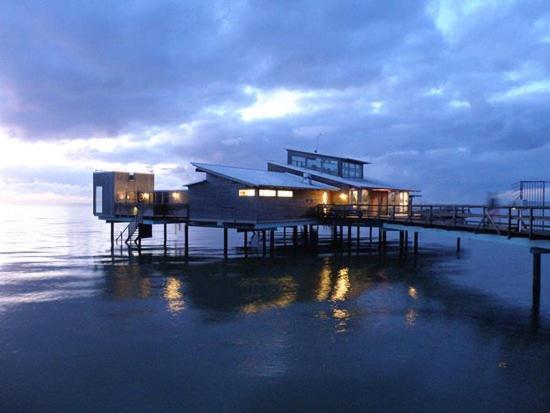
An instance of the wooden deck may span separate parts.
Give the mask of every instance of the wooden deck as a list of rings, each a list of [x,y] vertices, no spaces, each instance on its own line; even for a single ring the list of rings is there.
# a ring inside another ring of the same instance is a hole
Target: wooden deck
[[[533,239],[550,240],[550,207],[512,206],[505,206],[492,208],[478,205],[415,205],[411,206],[358,204],[360,205],[319,205],[317,209],[318,216],[321,221],[328,224],[344,225],[365,224],[400,224],[413,227],[435,228],[448,230],[505,236],[509,238],[518,237]]]

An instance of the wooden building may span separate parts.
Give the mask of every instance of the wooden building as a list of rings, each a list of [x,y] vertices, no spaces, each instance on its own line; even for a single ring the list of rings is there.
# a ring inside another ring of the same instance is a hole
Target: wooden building
[[[365,161],[310,152],[287,149],[287,163],[269,161],[265,170],[200,163],[192,163],[198,172],[205,173],[205,180],[186,186],[188,190],[155,190],[153,174],[117,172],[94,172],[94,190],[93,195],[94,215],[109,222],[134,222],[132,229],[142,224],[181,222],[197,225],[229,226],[247,228],[273,228],[316,219],[317,207],[324,204],[357,205],[372,210],[374,215],[386,213],[389,205],[397,206],[406,212],[409,205],[411,191],[367,179],[364,174]]]
[[[273,171],[290,173],[302,177],[306,176],[315,181],[320,182],[339,188],[338,193],[332,193],[327,202],[333,204],[368,205],[382,214],[390,205],[400,206],[404,213],[411,202],[410,194],[415,190],[406,189],[397,187],[365,178],[364,167],[368,162],[356,159],[296,150],[287,149],[287,160],[286,164],[273,161],[268,161],[268,170]]]
[[[187,218],[187,190],[158,191],[154,190],[154,174],[148,173],[104,172],[93,172],[93,212],[95,216],[108,221],[129,221],[139,217],[144,219],[167,218]]]
[[[337,187],[285,172],[278,172],[245,168],[197,163],[193,163],[197,171],[206,173],[206,179],[200,182],[189,185],[189,214],[191,220],[199,222],[250,223],[270,223],[315,217],[316,207],[329,197],[329,192],[338,191]]]

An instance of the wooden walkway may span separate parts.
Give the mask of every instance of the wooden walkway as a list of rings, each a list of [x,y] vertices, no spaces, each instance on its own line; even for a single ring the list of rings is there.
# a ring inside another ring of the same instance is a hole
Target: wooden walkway
[[[385,206],[364,204],[352,205],[344,205],[330,204],[328,205],[319,205],[317,209],[318,217],[324,222],[338,225],[375,224],[400,224],[413,227],[435,228],[448,230],[505,236],[509,238],[518,237],[531,239],[550,240],[550,207],[531,207],[507,206],[491,208],[486,206],[472,205],[419,205],[405,206],[393,205]]]

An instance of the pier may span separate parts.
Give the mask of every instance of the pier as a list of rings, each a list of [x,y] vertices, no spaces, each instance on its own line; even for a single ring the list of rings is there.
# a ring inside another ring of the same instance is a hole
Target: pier
[[[152,225],[163,225],[163,248],[167,250],[167,229],[170,224],[182,227],[184,242],[183,255],[189,257],[190,244],[189,227],[219,228],[223,233],[223,258],[229,257],[229,230],[243,233],[243,250],[246,257],[253,245],[265,255],[274,255],[279,235],[295,249],[314,250],[319,240],[319,226],[330,228],[331,245],[336,250],[341,249],[346,237],[348,250],[361,248],[361,231],[368,235],[369,247],[376,241],[379,254],[387,253],[388,233],[398,233],[400,257],[418,253],[422,234],[429,233],[455,237],[457,254],[465,238],[520,245],[528,248],[533,257],[533,302],[538,303],[540,299],[541,269],[541,255],[550,253],[550,207],[540,202],[540,192],[531,184],[520,184],[520,205],[495,206],[454,204],[414,204],[413,200],[418,191],[367,179],[362,171],[366,161],[287,149],[287,164],[269,161],[267,170],[199,163],[193,163],[197,171],[207,175],[204,180],[187,185],[185,189],[157,190],[154,184],[154,175],[122,172],[94,172],[94,215],[111,225],[111,252],[118,245],[141,251],[142,241],[152,237]],[[530,202],[531,191],[537,198],[537,202]],[[117,233],[116,224],[123,224],[123,229]]]

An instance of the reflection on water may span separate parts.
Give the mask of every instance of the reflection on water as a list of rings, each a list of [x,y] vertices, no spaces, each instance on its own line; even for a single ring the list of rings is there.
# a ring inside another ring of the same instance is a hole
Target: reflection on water
[[[346,299],[346,296],[350,288],[349,268],[343,268],[339,270],[338,275],[336,282],[335,288],[331,297],[331,301],[342,301]]]
[[[415,288],[411,286],[408,289],[408,295],[412,298],[416,300],[417,298],[418,300],[418,294],[416,288]]]
[[[406,324],[407,326],[411,328],[415,326],[416,321],[418,314],[416,310],[414,309],[408,309],[405,316]]]
[[[345,253],[284,255],[263,259],[259,258],[222,260],[219,231],[193,232],[194,256],[208,256],[187,261],[173,250],[165,258],[162,249],[149,249],[140,257],[111,257],[107,248],[108,228],[90,219],[87,207],[49,216],[46,210],[26,212],[35,224],[32,232],[13,217],[2,225],[0,243],[0,411],[29,410],[69,411],[80,405],[89,410],[287,411],[300,406],[304,411],[343,410],[405,411],[454,410],[545,411],[550,404],[550,306],[544,297],[550,297],[550,283],[543,283],[542,305],[533,324],[530,299],[530,268],[519,249],[496,250],[492,244],[464,245],[460,261],[454,255],[454,243],[437,247],[423,240],[420,256],[403,261],[389,251],[384,259],[372,250],[359,255]],[[180,233],[170,231],[174,245],[178,246]]]
[[[169,277],[166,281],[163,297],[167,302],[168,306],[168,310],[173,314],[177,314],[183,311],[184,307],[183,294],[181,289],[182,285],[181,281],[175,277]]]

